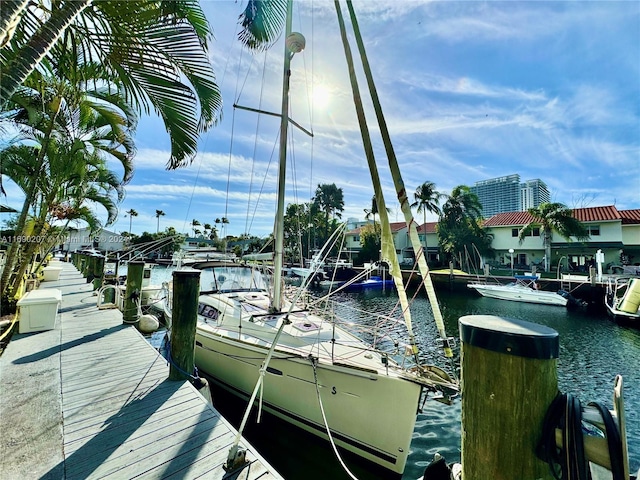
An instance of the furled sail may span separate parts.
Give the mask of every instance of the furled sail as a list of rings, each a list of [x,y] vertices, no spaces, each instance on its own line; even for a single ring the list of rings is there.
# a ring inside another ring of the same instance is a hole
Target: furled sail
[[[373,185],[380,218],[381,230],[381,260],[389,265],[389,272],[394,280],[408,333],[412,354],[417,357],[418,351],[413,330],[410,309],[396,252],[383,194],[368,127],[353,66],[353,62],[351,52],[345,31],[344,22],[338,2],[336,2],[336,9],[345,52],[349,68],[350,80],[364,147]]]
[[[442,315],[426,261],[422,246],[417,233],[416,223],[411,212],[406,192],[386,123],[381,107],[360,33],[357,20],[351,1],[347,3],[366,78],[381,132],[397,196],[408,228],[410,240],[415,252],[422,281],[432,308],[437,329],[444,344],[445,357],[452,358],[453,354],[448,342]]]

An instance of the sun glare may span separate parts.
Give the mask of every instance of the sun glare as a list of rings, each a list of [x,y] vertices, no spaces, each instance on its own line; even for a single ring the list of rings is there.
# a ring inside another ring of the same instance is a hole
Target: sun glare
[[[330,92],[328,88],[322,85],[319,85],[314,87],[312,96],[313,100],[313,108],[317,110],[325,110],[328,106],[330,102],[331,96]]]

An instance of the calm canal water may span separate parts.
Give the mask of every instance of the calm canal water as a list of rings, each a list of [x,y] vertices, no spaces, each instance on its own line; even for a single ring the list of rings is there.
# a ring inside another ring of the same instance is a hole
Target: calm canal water
[[[576,395],[585,404],[590,401],[598,401],[612,409],[613,383],[615,375],[623,375],[629,451],[632,473],[640,468],[640,330],[620,326],[608,320],[605,312],[577,311],[554,307],[488,299],[466,291],[451,291],[446,288],[438,288],[438,295],[448,334],[458,339],[458,318],[467,315],[494,315],[540,323],[556,330],[560,336],[560,354],[558,362],[559,387],[562,392]],[[287,479],[348,479],[328,444],[273,417],[265,414],[260,425],[250,420],[245,435],[271,464]],[[445,456],[448,462],[460,461],[460,401],[458,397],[450,407],[434,401],[427,401],[422,413],[418,414],[408,463],[402,479],[417,479],[422,477],[425,468],[436,452]],[[433,361],[438,361],[434,340],[437,336],[430,305],[424,293],[420,293],[412,305],[414,329],[422,350]],[[393,292],[366,292],[341,296],[344,302],[359,308],[386,312],[396,305],[397,295]],[[213,393],[215,406],[235,425],[239,425],[246,404],[214,386]],[[345,454],[344,459],[351,470],[361,480],[392,478],[361,463]],[[159,268],[151,278],[167,273]]]

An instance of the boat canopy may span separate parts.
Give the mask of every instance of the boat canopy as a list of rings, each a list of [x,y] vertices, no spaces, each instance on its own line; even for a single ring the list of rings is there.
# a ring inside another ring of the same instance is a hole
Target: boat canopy
[[[539,279],[539,277],[535,275],[514,275],[514,277],[517,281],[518,280],[535,281]]]

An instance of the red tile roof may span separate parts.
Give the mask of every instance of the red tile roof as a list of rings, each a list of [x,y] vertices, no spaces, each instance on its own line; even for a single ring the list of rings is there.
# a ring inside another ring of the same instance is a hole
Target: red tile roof
[[[640,224],[640,209],[633,209],[631,210],[620,210],[619,212],[622,218],[622,224]]]
[[[438,223],[439,222],[428,222],[426,223],[417,227],[417,232],[420,234],[425,232],[425,228],[426,228],[426,232],[427,234],[431,234],[436,233],[436,227]]]
[[[584,223],[603,221],[617,221],[621,220],[623,224],[640,224],[640,209],[619,210],[613,205],[608,206],[579,208],[573,209],[574,216],[579,220]],[[513,226],[523,226],[535,219],[527,212],[521,212],[509,212],[497,214],[484,221],[483,226],[488,227]],[[428,234],[436,233],[436,227],[439,222],[429,222],[417,226],[418,233],[424,233],[425,227]],[[405,222],[394,222],[390,224],[392,232],[396,232],[405,228]],[[355,235],[360,234],[360,227],[347,233]]]
[[[612,204],[611,206],[595,207],[579,208],[573,209],[573,214],[575,218],[582,222],[611,221],[622,220],[622,215]],[[484,226],[488,227],[505,226],[518,226],[525,225],[535,219],[527,212],[507,212],[494,215],[484,222]],[[630,215],[631,220],[634,215],[638,215],[638,221],[640,221],[640,213]],[[640,212],[640,210],[629,210],[626,212]]]
[[[390,224],[391,230],[392,232],[396,232],[401,230],[404,228],[406,228],[406,222],[391,222]]]
[[[574,209],[574,217],[582,222],[605,221],[621,220],[621,215],[614,205],[609,206],[581,208]]]

